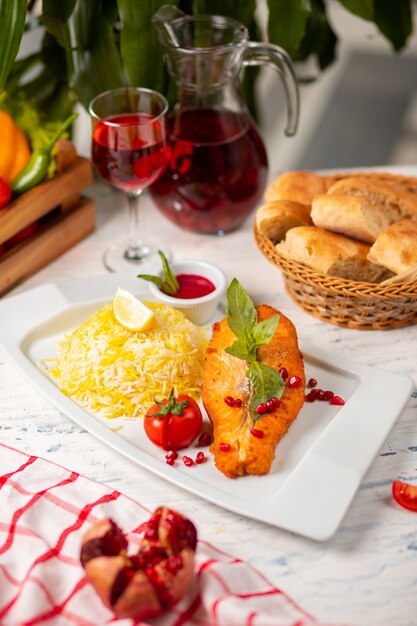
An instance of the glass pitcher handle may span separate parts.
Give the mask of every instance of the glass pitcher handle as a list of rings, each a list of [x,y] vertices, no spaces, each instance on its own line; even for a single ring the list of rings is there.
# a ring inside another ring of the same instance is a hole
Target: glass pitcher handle
[[[299,113],[299,94],[297,82],[290,57],[282,48],[273,44],[265,43],[249,42],[244,55],[243,64],[248,66],[261,65],[267,65],[274,68],[280,74],[284,87],[286,95],[288,111],[287,116],[287,123],[285,133],[288,137],[294,135],[297,129]]]
[[[179,43],[175,34],[175,32],[170,23],[177,18],[183,18],[187,15],[175,6],[169,5],[162,5],[152,17],[152,23],[159,35],[161,42],[164,43],[169,44],[174,47],[179,47]]]

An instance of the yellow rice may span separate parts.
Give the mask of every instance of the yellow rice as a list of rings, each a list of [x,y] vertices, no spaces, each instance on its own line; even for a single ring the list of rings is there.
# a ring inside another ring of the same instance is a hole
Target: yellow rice
[[[59,343],[57,358],[48,363],[49,372],[58,382],[62,391],[92,410],[99,412],[109,418],[121,416],[134,417],[143,415],[154,402],[154,395],[159,400],[167,396],[173,387],[177,395],[185,393],[197,399],[200,393],[205,349],[207,344],[206,334],[203,329],[197,327],[180,312],[162,303],[146,302],[145,304],[155,312],[157,326],[147,331],[141,332],[131,331],[123,327],[115,318],[110,304],[104,306]]]

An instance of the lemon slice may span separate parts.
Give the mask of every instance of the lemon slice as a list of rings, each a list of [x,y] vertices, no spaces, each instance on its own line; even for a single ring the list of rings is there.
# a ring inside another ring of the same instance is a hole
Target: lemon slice
[[[153,311],[140,301],[131,293],[119,287],[117,290],[112,303],[113,311],[117,321],[124,327],[133,331],[144,331],[153,327],[156,323],[156,319]]]

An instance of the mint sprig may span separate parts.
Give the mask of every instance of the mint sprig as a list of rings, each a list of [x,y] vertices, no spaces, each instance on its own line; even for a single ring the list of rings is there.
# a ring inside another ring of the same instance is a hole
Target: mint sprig
[[[272,339],[276,331],[279,321],[279,314],[257,323],[257,312],[252,300],[238,280],[234,278],[229,285],[226,296],[227,308],[226,313],[228,326],[236,336],[236,340],[226,349],[227,353],[246,361],[250,364],[246,376],[252,383],[253,392],[250,402],[250,412],[255,422],[262,416],[254,412],[257,406],[272,397],[281,398],[284,388],[284,382],[281,375],[274,369],[257,361],[257,347],[268,344]]]
[[[162,262],[163,270],[163,277],[145,274],[141,274],[137,275],[137,277],[152,283],[156,284],[159,289],[169,295],[176,295],[180,288],[178,281],[175,275],[172,271],[169,265],[168,261],[166,257],[162,251],[158,250],[158,253],[161,258]]]

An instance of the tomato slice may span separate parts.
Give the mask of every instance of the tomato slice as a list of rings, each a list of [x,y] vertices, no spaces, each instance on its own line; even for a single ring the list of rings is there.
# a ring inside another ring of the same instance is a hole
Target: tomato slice
[[[398,504],[407,509],[412,511],[417,512],[417,487],[407,483],[398,480],[394,480],[392,486],[392,493],[393,497]]]

